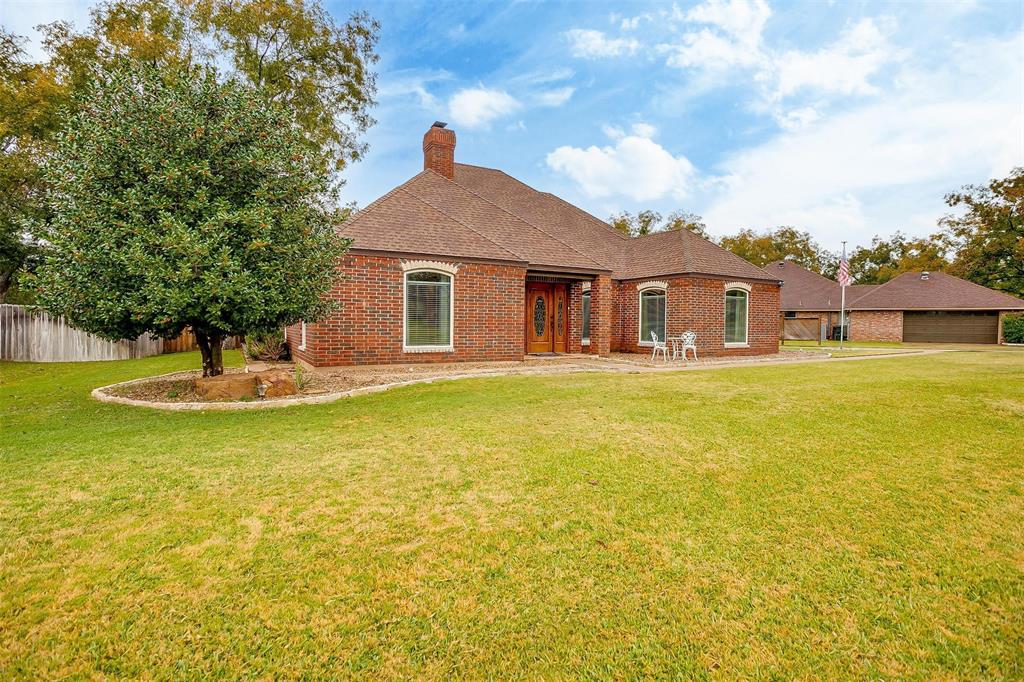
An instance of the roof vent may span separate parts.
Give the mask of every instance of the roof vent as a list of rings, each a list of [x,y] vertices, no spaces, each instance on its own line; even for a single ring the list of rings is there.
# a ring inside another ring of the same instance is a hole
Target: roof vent
[[[432,127],[441,128],[446,128],[447,124],[446,122],[436,121],[432,124],[431,128]]]
[[[929,280],[929,271],[925,271],[921,273],[921,280]]]
[[[780,261],[778,264],[778,268],[780,269],[784,269],[785,263],[785,261]]]

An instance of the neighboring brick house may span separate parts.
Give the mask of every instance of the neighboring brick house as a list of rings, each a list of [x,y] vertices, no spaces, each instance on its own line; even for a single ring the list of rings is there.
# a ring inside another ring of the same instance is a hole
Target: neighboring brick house
[[[1003,343],[1002,322],[1007,312],[1024,311],[1024,301],[1011,296],[941,272],[906,272],[881,285],[852,285],[847,288],[844,338],[854,341],[890,341],[964,343]],[[780,261],[765,266],[766,270],[782,279],[781,311],[784,319],[816,319],[821,335],[839,338],[841,290],[837,282],[810,271],[790,261]]]
[[[549,193],[540,192],[497,170],[454,162],[455,133],[438,122],[423,136],[424,170],[366,207],[341,226],[341,234],[354,240],[340,263],[331,296],[340,303],[338,311],[322,322],[291,326],[286,333],[294,357],[313,366],[448,361],[521,360],[527,353],[571,353],[650,352],[652,330],[660,338],[696,331],[698,352],[704,356],[752,355],[777,352],[780,279],[685,229],[632,239],[595,217]]]

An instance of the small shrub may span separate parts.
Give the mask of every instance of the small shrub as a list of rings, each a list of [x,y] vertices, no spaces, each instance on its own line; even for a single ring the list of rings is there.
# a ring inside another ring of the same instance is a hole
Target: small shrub
[[[1003,322],[1003,334],[1006,343],[1024,343],[1024,314],[1005,315]]]
[[[288,360],[288,350],[282,331],[276,331],[269,333],[247,336],[243,344],[243,349],[246,356],[253,360],[268,361]]]

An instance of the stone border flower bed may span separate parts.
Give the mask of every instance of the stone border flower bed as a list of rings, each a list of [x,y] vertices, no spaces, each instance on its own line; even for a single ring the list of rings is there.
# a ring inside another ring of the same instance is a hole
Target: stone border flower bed
[[[324,404],[350,397],[380,392],[399,387],[443,381],[516,375],[530,376],[575,373],[627,373],[631,374],[726,368],[745,365],[819,362],[831,359],[827,353],[805,353],[788,352],[775,356],[703,360],[686,365],[681,362],[653,363],[641,356],[598,358],[589,356],[568,356],[546,359],[531,359],[524,362],[461,363],[429,365],[343,368],[302,371],[302,393],[296,396],[238,401],[197,401],[195,392],[184,389],[187,382],[198,377],[199,371],[177,372],[125,381],[97,388],[91,392],[92,397],[101,402],[175,411],[266,409],[308,404]],[[145,399],[158,393],[167,396],[169,386],[177,395],[159,400]],[[835,360],[859,360],[877,356],[859,356]],[[154,385],[160,388],[145,388]]]

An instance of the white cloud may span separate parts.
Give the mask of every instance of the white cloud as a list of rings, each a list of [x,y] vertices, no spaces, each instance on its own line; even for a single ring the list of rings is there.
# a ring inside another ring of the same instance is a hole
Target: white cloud
[[[789,131],[802,129],[820,118],[820,114],[814,107],[808,106],[784,112],[775,112],[774,116],[776,121],[781,128]]]
[[[764,144],[732,154],[719,165],[721,190],[702,211],[709,226],[716,234],[728,233],[742,227],[762,228],[791,223],[809,231],[833,249],[841,238],[868,240],[872,234],[887,234],[898,229],[914,234],[927,234],[935,229],[937,219],[948,209],[942,202],[943,194],[964,184],[1004,175],[1015,165],[1024,164],[1024,92],[1021,65],[1015,51],[1023,37],[1019,35],[1004,41],[983,41],[957,47],[958,59],[943,66],[901,73],[902,90],[884,99],[876,99],[851,110],[784,131]]]
[[[706,29],[696,32],[683,34],[681,45],[659,45],[658,50],[669,54],[666,62],[668,66],[684,69],[689,68],[700,68],[707,71],[718,72],[737,67],[752,67],[762,64],[764,60],[763,56],[759,51],[740,44],[735,41]]]
[[[379,95],[382,100],[393,98],[402,98],[411,95],[415,97],[420,107],[433,111],[440,111],[441,104],[428,88],[433,83],[451,80],[453,76],[445,70],[427,71],[416,69],[389,72],[386,78],[382,78],[378,91]]]
[[[576,89],[568,86],[538,93],[536,97],[538,103],[543,106],[549,106],[556,107],[565,104],[572,96]]]
[[[647,123],[639,122],[632,125],[632,130],[635,136],[649,139],[654,137],[657,132],[657,128],[654,126]]]
[[[614,144],[601,147],[591,146],[585,149],[568,146],[559,147],[547,155],[547,166],[570,177],[587,196],[594,198],[624,196],[636,201],[649,201],[670,196],[680,200],[687,195],[694,175],[694,167],[684,155],[676,157],[651,139],[637,135],[623,135],[621,129],[609,128]],[[652,128],[646,125],[642,132],[653,132]]]
[[[690,24],[702,24],[702,28],[684,31],[677,42],[657,45],[657,51],[667,55],[666,64],[672,67],[714,75],[713,83],[720,85],[730,82],[723,75],[729,71],[738,71],[752,78],[760,95],[756,107],[765,108],[796,95],[811,93],[819,97],[826,95],[875,95],[880,90],[872,80],[887,66],[901,60],[907,54],[891,44],[888,38],[896,26],[893,20],[865,18],[846,28],[835,42],[816,51],[774,50],[765,44],[763,34],[772,9],[762,0],[709,0],[685,12],[678,12],[677,18]],[[776,120],[785,119],[776,112]]]
[[[869,18],[861,20],[845,30],[834,44],[816,52],[787,51],[773,58],[773,68],[776,74],[774,97],[780,99],[794,94],[803,89],[846,95],[875,95],[879,90],[870,80],[885,66],[902,58],[905,53],[890,44],[886,32],[891,30],[891,21],[883,21],[884,29],[874,20]]]
[[[624,54],[634,54],[641,44],[635,39],[609,38],[601,31],[585,29],[573,29],[566,32],[565,36],[570,42],[573,55],[580,58],[593,59],[618,56]]]
[[[479,87],[463,89],[457,92],[450,98],[448,106],[450,116],[455,123],[470,128],[479,128],[488,126],[493,120],[507,116],[517,111],[521,108],[520,102],[503,90],[492,89]]]
[[[703,4],[695,6],[684,15],[687,21],[716,26],[741,46],[754,49],[760,44],[764,27],[773,12],[764,0],[709,0]]]

